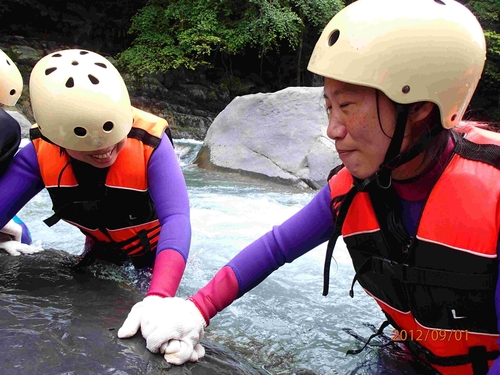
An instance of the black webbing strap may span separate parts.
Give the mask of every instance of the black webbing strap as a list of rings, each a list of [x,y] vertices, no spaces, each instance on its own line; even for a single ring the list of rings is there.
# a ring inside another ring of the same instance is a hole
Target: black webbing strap
[[[457,138],[456,141],[455,153],[456,153],[465,158],[471,160],[483,162],[493,166],[500,170],[500,146],[491,144],[478,144],[470,141],[464,138]]]
[[[328,243],[327,248],[325,259],[324,270],[323,296],[327,296],[329,289],[329,285],[330,271],[331,261],[336,242],[338,238],[341,234],[342,227],[349,208],[354,198],[358,191],[354,185],[349,191],[345,197],[340,204],[339,213],[335,221],[334,231]]]
[[[377,183],[380,188],[388,188],[391,184],[391,173],[393,168],[388,168],[389,164],[402,165],[399,161],[401,148],[403,141],[410,106],[394,103],[398,112],[395,130],[388,148],[385,155],[384,160],[376,174],[377,176]],[[382,125],[379,118],[379,122],[382,129]],[[378,99],[378,91],[376,91],[377,95],[377,101]],[[378,113],[380,115],[379,110]]]
[[[408,340],[403,342],[411,351],[421,357],[428,362],[434,365],[446,367],[466,365],[467,364],[472,364],[474,371],[474,375],[485,375],[488,370],[488,361],[496,359],[499,355],[499,351],[490,351],[488,352],[484,346],[479,346],[469,347],[469,354],[449,356],[438,356],[434,354],[428,349],[424,347],[414,340]]]
[[[127,249],[127,254],[133,251],[141,246],[151,249],[151,240],[159,236],[159,232],[149,237],[148,236],[150,233],[160,228],[160,224],[146,230],[144,229],[139,231],[137,235],[129,238],[129,239],[114,243],[118,249],[122,249],[126,246],[138,240],[141,242],[139,244]]]
[[[492,289],[496,285],[498,278],[493,274],[465,274],[428,269],[421,268],[398,263],[385,258],[375,257],[371,257],[372,263],[371,268],[372,272],[381,275],[387,275],[402,282],[410,284],[430,285],[465,290],[479,290]]]
[[[46,225],[50,227],[54,225],[64,217],[70,212],[74,212],[76,210],[75,206],[80,206],[86,212],[98,211],[99,207],[100,201],[77,201],[69,203],[64,205],[48,218],[43,220]]]
[[[370,343],[370,341],[374,338],[383,334],[383,330],[391,323],[388,321],[384,321],[376,332],[370,336],[364,344],[360,349],[351,349],[346,352],[346,354],[351,355],[356,355],[363,351]],[[379,346],[383,346],[387,345],[391,343],[391,341],[384,345],[376,345]]]

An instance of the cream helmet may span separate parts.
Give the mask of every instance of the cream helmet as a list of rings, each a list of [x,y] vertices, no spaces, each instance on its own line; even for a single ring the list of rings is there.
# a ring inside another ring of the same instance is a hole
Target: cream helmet
[[[318,40],[308,65],[308,70],[319,75],[354,84],[378,89],[396,103],[405,104],[428,100],[439,106],[443,128],[450,129],[460,122],[476,88],[483,69],[486,57],[486,46],[483,31],[476,17],[463,5],[453,0],[358,0],[337,13],[327,25]]]
[[[14,106],[22,93],[23,85],[23,80],[20,72],[15,64],[10,57],[1,50],[0,51],[0,103],[10,106]]]
[[[40,60],[35,66],[32,71],[29,84],[31,104],[36,122],[42,135],[58,146],[76,151],[93,151],[109,147],[119,142],[125,138],[131,129],[133,121],[132,108],[127,88],[118,70],[105,58],[97,53],[78,49],[71,49],[51,53]]]

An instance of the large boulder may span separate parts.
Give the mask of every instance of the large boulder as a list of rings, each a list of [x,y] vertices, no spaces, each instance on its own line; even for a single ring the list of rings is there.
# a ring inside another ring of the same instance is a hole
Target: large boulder
[[[294,185],[309,186],[317,190],[325,185],[329,171],[340,163],[334,144],[326,135],[327,118],[324,106],[323,89],[319,87],[291,87],[274,93],[261,93],[236,97],[215,119],[208,131],[196,160],[199,167],[209,169],[234,171],[258,177],[263,177]]]

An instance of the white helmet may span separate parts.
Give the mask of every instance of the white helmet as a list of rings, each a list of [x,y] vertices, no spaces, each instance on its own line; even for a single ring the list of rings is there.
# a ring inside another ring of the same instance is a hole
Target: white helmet
[[[29,84],[31,104],[36,122],[43,136],[59,146],[77,151],[93,151],[106,148],[119,142],[125,138],[131,129],[133,121],[132,109],[127,88],[119,72],[107,59],[96,53],[84,50],[73,49],[55,52],[42,58],[35,66],[32,71]]]
[[[22,93],[23,85],[23,80],[21,74],[12,59],[1,50],[0,51],[0,103],[10,106],[14,106]]]
[[[486,57],[486,47],[483,31],[475,16],[463,5],[453,0],[358,0],[337,13],[326,26],[315,47],[308,66],[311,72],[341,81],[378,89],[395,102],[405,104],[428,100],[439,106],[443,128],[450,129],[460,122],[480,79]]]

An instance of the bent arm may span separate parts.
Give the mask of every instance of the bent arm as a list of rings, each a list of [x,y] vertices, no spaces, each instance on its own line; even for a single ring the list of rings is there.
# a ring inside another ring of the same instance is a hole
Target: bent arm
[[[189,204],[187,189],[184,177],[173,148],[168,138],[164,136],[159,145],[152,155],[148,167],[149,188],[151,196],[154,202],[161,229],[151,284],[147,295],[157,295],[163,297],[171,297],[175,295],[184,271],[189,252],[191,237],[191,230]]]
[[[210,282],[193,296],[189,298],[199,309],[208,325],[211,318],[234,301],[259,284],[269,275],[284,264],[289,263],[329,239],[333,232],[333,222],[330,210],[330,189],[327,184],[313,199],[313,200],[296,214],[279,226],[275,226],[272,230],[261,237],[242,250],[225,266],[220,270]]]
[[[30,143],[17,153],[11,162],[5,173],[0,179],[0,228],[3,228],[16,214],[20,209],[44,188],[44,184],[40,173],[39,166],[35,150],[32,143]]]

